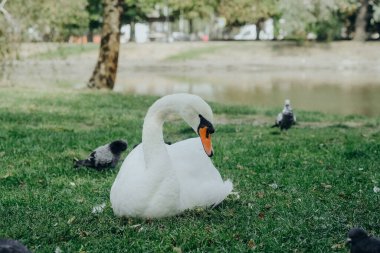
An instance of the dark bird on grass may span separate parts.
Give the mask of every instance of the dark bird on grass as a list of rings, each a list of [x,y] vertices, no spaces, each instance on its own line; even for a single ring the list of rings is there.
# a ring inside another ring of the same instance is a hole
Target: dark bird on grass
[[[349,231],[348,236],[347,242],[350,244],[351,248],[350,252],[353,253],[380,253],[380,239],[378,238],[372,237],[367,234],[367,232],[360,228],[354,228]]]
[[[29,250],[22,244],[16,240],[8,239],[0,239],[0,253],[31,253],[31,251]]]
[[[290,100],[286,99],[288,100],[285,100],[285,104],[283,109],[281,113],[279,113],[276,119],[275,124],[271,127],[278,127],[282,130],[286,130],[296,123],[296,117],[294,114],[290,105]]]
[[[78,168],[82,166],[85,167],[93,168],[97,170],[101,170],[109,168],[115,168],[120,158],[121,153],[127,149],[127,142],[122,140],[118,140],[113,142],[99,147],[92,151],[88,158],[84,160],[79,160],[75,161],[74,168]]]

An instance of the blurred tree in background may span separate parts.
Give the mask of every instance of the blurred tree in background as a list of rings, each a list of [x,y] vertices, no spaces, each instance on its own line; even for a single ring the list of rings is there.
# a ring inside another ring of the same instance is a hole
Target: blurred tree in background
[[[152,21],[153,14],[157,12],[162,17],[171,22],[181,22],[185,19],[190,29],[184,29],[191,33],[203,32],[212,36],[218,19],[224,20],[224,32],[231,35],[232,29],[247,24],[256,24],[258,35],[264,22],[269,19],[273,19],[275,31],[275,39],[306,40],[310,39],[324,41],[347,39],[363,40],[372,39],[380,40],[380,0],[290,0],[286,1],[276,0],[136,0],[122,0],[126,7],[121,16],[121,24],[131,24],[132,34],[135,23],[140,22],[147,23]],[[88,36],[91,42],[92,34],[99,34],[103,23],[103,9],[102,0],[78,0],[74,1],[60,0],[35,0],[31,1],[19,0],[8,0],[5,7],[17,25],[18,29],[14,29],[13,25],[9,22],[3,12],[0,12],[0,61],[11,54],[15,55],[16,41],[38,41],[61,42],[68,41],[71,36]],[[207,26],[197,27],[193,25],[195,21],[207,23]]]
[[[230,32],[232,27],[238,27],[247,24],[256,24],[258,34],[262,28],[263,22],[272,18],[277,36],[281,29],[284,39],[306,40],[312,38],[311,33],[317,40],[324,41],[343,39],[353,39],[364,40],[370,38],[371,34],[380,33],[380,0],[291,0],[287,1],[273,0],[208,0],[204,1],[198,0],[124,0],[126,8],[122,15],[122,24],[133,24],[137,22],[149,22],[153,13],[159,9],[161,15],[169,15],[170,21],[186,20],[189,25],[189,33],[197,32],[193,25],[194,21],[201,20],[212,24],[208,27],[213,27],[212,23],[218,18],[223,18],[225,22],[225,29]],[[25,41],[67,41],[71,35],[83,36],[89,34],[90,41],[94,33],[99,34],[103,21],[103,11],[102,0],[79,0],[75,1],[59,0],[35,0],[31,1],[17,0],[8,0],[7,9],[20,26],[21,38]],[[5,41],[5,26],[1,26],[0,40]],[[3,17],[0,22],[5,22]],[[162,13],[164,9],[168,13]]]
[[[88,17],[89,15],[85,8],[87,4],[87,0],[68,1],[62,0],[35,0],[31,1],[15,0],[9,0],[7,3],[7,10],[12,14],[14,18],[20,26],[24,40],[39,41],[62,41],[67,40],[69,35],[76,34],[82,34],[88,30]]]
[[[88,83],[88,88],[95,88],[99,89],[102,88],[113,89],[115,83],[118,64],[118,60],[120,41],[120,36],[121,16],[123,12],[124,2],[123,0],[103,0],[103,21],[101,35],[101,41],[98,60],[96,66],[90,79]]]
[[[202,1],[196,0],[167,0],[168,7],[172,10],[172,16],[177,20],[181,19],[185,19],[189,21],[189,32],[190,34],[194,33],[194,20],[198,19],[207,20],[211,20],[214,16],[215,9],[217,5],[217,1],[215,0]]]
[[[217,9],[218,14],[226,18],[227,26],[240,26],[246,24],[255,24],[257,28],[257,38],[259,38],[259,34],[262,28],[263,22],[271,18],[275,19],[276,26],[280,16],[279,9],[279,3],[283,1],[275,0],[269,0],[265,1],[255,0],[220,0]]]
[[[2,0],[0,3],[0,13],[3,17],[3,19],[0,19],[0,80],[5,77],[6,71],[7,66],[11,64],[10,59],[15,58],[11,56],[13,56],[17,50],[18,43],[19,39],[18,37],[20,29],[18,23],[14,20],[12,16],[6,9],[5,5],[8,0]]]

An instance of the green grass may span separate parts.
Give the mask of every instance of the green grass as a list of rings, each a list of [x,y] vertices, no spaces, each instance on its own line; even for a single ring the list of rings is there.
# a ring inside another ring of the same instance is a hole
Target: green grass
[[[121,219],[114,216],[109,201],[109,192],[118,169],[102,172],[84,169],[77,171],[72,168],[72,158],[86,156],[92,148],[118,138],[127,139],[131,147],[140,142],[143,118],[147,109],[156,98],[101,92],[70,91],[57,93],[29,90],[24,91],[10,88],[0,91],[0,237],[8,237],[20,240],[35,252],[54,252],[58,246],[63,252],[189,252],[348,252],[344,244],[347,231],[353,226],[362,226],[371,233],[380,235],[379,201],[380,193],[374,193],[373,186],[380,186],[380,119],[355,116],[338,116],[298,111],[299,125],[284,134],[269,127],[279,108],[258,109],[241,106],[233,107],[212,103],[216,119],[228,119],[222,124],[216,124],[213,161],[224,178],[231,178],[240,197],[230,196],[219,207],[209,210],[192,210],[171,218],[148,220],[132,218]],[[180,140],[194,135],[183,122],[177,120],[165,124],[165,136],[168,141]],[[92,214],[92,207],[105,202],[107,206],[102,213]],[[261,119],[260,125],[252,121],[251,117]]]
[[[84,45],[76,44],[60,44],[57,48],[53,49],[43,52],[35,54],[34,54],[30,57],[43,60],[48,60],[55,59],[59,58],[64,59],[68,58],[70,56],[76,55],[97,50],[99,48],[99,44],[94,44],[90,43],[92,44],[82,44]]]

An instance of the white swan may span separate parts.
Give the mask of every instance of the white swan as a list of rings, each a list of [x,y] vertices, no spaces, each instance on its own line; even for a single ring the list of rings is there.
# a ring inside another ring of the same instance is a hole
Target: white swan
[[[198,96],[187,94],[174,94],[163,97],[155,102],[149,109],[144,120],[141,144],[131,151],[124,161],[111,189],[110,198],[114,213],[118,216],[129,216],[134,217],[157,218],[175,215],[187,209],[199,207],[215,206],[226,198],[231,192],[233,187],[230,180],[224,181],[208,156],[213,156],[213,151],[211,141],[211,134],[215,131],[212,124],[213,118],[212,111],[208,104]],[[172,113],[178,113],[194,130],[200,137],[185,140],[169,145],[165,144],[163,138],[163,123]]]

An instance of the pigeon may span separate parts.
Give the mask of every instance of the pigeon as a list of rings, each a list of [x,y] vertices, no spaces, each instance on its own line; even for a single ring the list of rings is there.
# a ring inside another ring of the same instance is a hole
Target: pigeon
[[[16,240],[8,239],[0,239],[0,253],[31,253],[31,251],[29,250],[22,244]]]
[[[347,242],[351,245],[351,249],[350,252],[353,253],[380,253],[380,239],[378,238],[372,237],[367,234],[367,232],[360,228],[354,228],[349,231],[348,236]]]
[[[101,170],[109,168],[115,168],[120,158],[121,153],[127,149],[127,142],[120,140],[116,140],[111,143],[101,146],[97,148],[89,155],[87,159],[83,160],[76,160],[74,166],[76,169],[82,166],[85,167],[93,168],[100,171]]]
[[[293,113],[292,109],[290,105],[290,100],[288,99],[286,100],[285,101],[285,105],[283,111],[280,113],[278,115],[276,119],[275,124],[271,127],[278,127],[282,130],[286,130],[296,123],[296,117]]]

